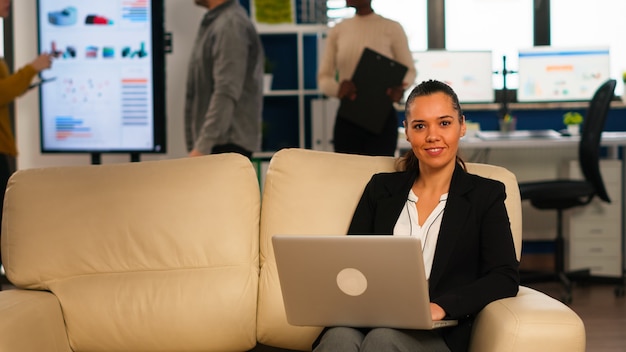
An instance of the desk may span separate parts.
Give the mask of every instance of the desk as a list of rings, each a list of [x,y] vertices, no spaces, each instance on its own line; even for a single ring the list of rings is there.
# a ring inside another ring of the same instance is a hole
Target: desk
[[[461,139],[460,150],[471,149],[508,149],[531,148],[558,148],[577,147],[580,141],[580,136],[564,136],[556,138],[533,138],[523,139],[519,138],[511,139],[485,140],[472,136],[466,136]],[[619,150],[626,148],[626,132],[612,132],[604,131],[602,135],[601,145],[608,148],[608,158],[615,159],[619,158]],[[410,149],[410,143],[404,138],[400,138],[398,142],[398,150],[405,151]]]
[[[557,138],[540,138],[491,140],[487,141],[474,137],[467,138],[467,141],[462,140],[461,149],[497,148],[557,148],[570,147],[577,148],[580,141],[580,136],[564,136]],[[612,159],[618,159],[620,150],[626,149],[626,132],[610,132],[606,131],[602,133],[601,146],[607,148],[607,158]],[[622,174],[624,175],[625,167]]]
[[[534,160],[530,162],[542,163],[542,156],[549,153],[548,149],[565,148],[577,155],[580,136],[564,136],[545,138],[528,138],[498,139],[483,140],[474,136],[466,136],[460,141],[460,152],[467,151],[494,150],[537,149],[544,152],[525,156]],[[619,280],[624,280],[624,270],[626,266],[624,259],[626,255],[626,239],[623,201],[626,197],[626,162],[621,161],[621,180],[618,181],[621,197],[614,197],[613,207],[619,207],[618,211],[620,230],[618,234],[613,233],[615,240],[620,242],[621,258],[617,259],[620,269],[612,270],[611,279],[620,274]],[[626,160],[626,132],[602,132],[601,146],[606,147],[608,152],[607,158],[615,160],[622,158]],[[533,223],[541,221],[540,215],[534,212],[531,207],[525,204],[524,215],[531,214],[528,219]],[[589,237],[581,239],[581,235],[575,236],[570,238],[571,247],[581,248],[578,242],[592,241]],[[582,219],[573,217],[565,221],[570,221],[574,230],[580,230]],[[411,146],[403,137],[398,144],[398,150],[408,150]],[[605,175],[605,185],[611,179],[610,175]],[[553,167],[554,163],[550,165],[538,165],[544,168]],[[485,159],[477,162],[483,162],[497,164]],[[598,201],[599,206],[594,209],[610,205],[602,204]],[[549,221],[550,228],[554,228],[554,221]],[[569,169],[570,175],[575,168],[570,165]],[[509,165],[501,164],[500,165],[510,169]],[[595,215],[594,221],[601,223]],[[615,269],[615,259],[612,264]],[[528,224],[524,223],[525,230]],[[472,162],[476,160],[465,160]],[[582,211],[576,210],[579,214]],[[510,170],[517,174],[514,170]]]

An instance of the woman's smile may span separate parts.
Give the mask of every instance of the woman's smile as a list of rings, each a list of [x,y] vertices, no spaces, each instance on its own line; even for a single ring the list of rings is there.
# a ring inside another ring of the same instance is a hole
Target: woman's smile
[[[432,156],[437,156],[444,152],[444,148],[442,147],[431,147],[425,149],[428,154]]]

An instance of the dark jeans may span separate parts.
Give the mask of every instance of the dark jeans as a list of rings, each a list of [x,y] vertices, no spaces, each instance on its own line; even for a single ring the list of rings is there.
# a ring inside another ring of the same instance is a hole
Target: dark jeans
[[[398,120],[395,108],[391,107],[381,134],[376,134],[362,128],[338,115],[335,122],[333,140],[334,148],[335,152],[341,153],[380,156],[394,156],[397,147],[398,129]]]
[[[247,150],[235,144],[230,143],[230,144],[215,145],[212,149],[212,154],[230,153],[232,152],[240,154],[245,156],[250,159],[252,158],[252,151]]]

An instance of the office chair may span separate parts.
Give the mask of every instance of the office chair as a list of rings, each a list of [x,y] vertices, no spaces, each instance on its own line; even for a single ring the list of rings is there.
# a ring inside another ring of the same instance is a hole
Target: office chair
[[[557,210],[557,217],[555,247],[555,271],[550,273],[521,273],[522,283],[546,281],[560,281],[566,290],[562,301],[569,304],[572,298],[571,294],[572,288],[571,279],[590,275],[589,269],[570,272],[564,272],[563,210],[586,205],[596,196],[606,202],[611,203],[600,172],[600,140],[616,84],[616,80],[610,79],[601,85],[593,95],[583,122],[578,150],[578,159],[584,180],[578,180],[560,179],[523,182],[519,184],[522,201],[529,200],[533,207],[543,210]]]

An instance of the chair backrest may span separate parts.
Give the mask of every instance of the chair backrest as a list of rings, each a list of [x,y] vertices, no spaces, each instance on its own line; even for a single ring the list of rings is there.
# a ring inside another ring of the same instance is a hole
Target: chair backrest
[[[260,256],[261,272],[259,282],[259,310],[257,318],[257,340],[263,344],[276,347],[301,350],[309,349],[312,342],[322,329],[311,327],[297,327],[289,325],[286,320],[271,241],[271,237],[276,234],[321,234],[346,234],[354,211],[366,184],[374,173],[395,171],[395,157],[364,156],[297,149],[283,149],[275,154],[271,160],[266,176],[262,199],[260,239]],[[483,164],[467,163],[468,171],[481,176],[499,180],[505,184],[507,195],[505,203],[509,216],[518,258],[521,250],[522,223],[521,203],[518,184],[514,174],[501,167]]]
[[[598,197],[604,201],[611,202],[604,184],[600,170],[600,146],[601,136],[610,107],[610,103],[613,97],[616,84],[616,79],[609,79],[598,88],[591,99],[590,104],[583,122],[581,140],[579,144],[579,161],[582,173],[587,181],[592,184]]]

